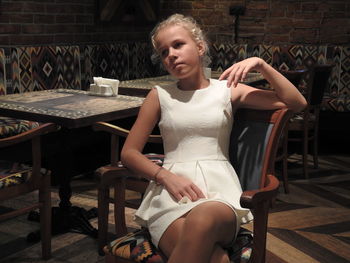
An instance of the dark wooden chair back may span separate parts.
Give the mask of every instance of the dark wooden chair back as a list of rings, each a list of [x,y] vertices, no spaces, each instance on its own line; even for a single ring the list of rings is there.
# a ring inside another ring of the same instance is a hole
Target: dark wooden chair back
[[[286,77],[295,87],[299,88],[301,81],[304,78],[305,74],[309,71],[306,69],[298,69],[294,70],[282,70],[280,71],[282,75]]]
[[[320,110],[325,90],[329,84],[329,80],[334,64],[323,64],[321,65],[317,64],[311,68],[306,87],[306,94],[304,94],[308,103],[307,107],[300,113],[295,114],[288,125],[288,142],[302,142],[302,154],[303,170],[305,178],[309,178],[308,159],[309,145],[309,141],[312,141],[314,168],[318,168],[318,131]]]
[[[331,73],[334,66],[333,64],[324,64],[320,65],[316,65],[312,68],[308,86],[307,89],[307,95],[306,97],[309,105],[321,105],[326,87],[328,86]]]
[[[0,186],[0,201],[7,200],[38,190],[39,194],[38,198],[38,202],[34,203],[13,211],[5,213],[0,215],[0,221],[14,217],[28,212],[38,208],[40,209],[40,229],[42,244],[42,255],[44,259],[50,258],[51,254],[51,195],[50,172],[41,170],[41,136],[50,132],[57,130],[59,128],[54,124],[48,123],[19,134],[1,139],[0,140],[0,149],[8,148],[27,141],[31,141],[32,155],[31,166],[12,171],[15,166],[10,162],[4,161],[0,163],[4,164],[6,163],[8,167],[2,170]]]
[[[265,187],[266,175],[275,175],[275,159],[278,147],[278,144],[281,133],[291,114],[287,109],[283,109],[276,111],[242,109],[237,111],[235,115],[235,119],[231,136],[230,149],[230,160],[240,179],[243,190],[251,190]]]

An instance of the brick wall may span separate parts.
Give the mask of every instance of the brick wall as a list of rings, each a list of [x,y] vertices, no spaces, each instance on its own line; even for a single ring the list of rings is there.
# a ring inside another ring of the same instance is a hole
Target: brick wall
[[[238,43],[270,43],[279,44],[283,43],[318,44],[348,44],[350,41],[350,0],[305,0],[301,1],[293,0],[242,0],[238,1],[216,0],[208,0],[196,1],[182,0],[178,1],[166,0],[163,5],[163,11],[174,9],[193,16],[204,25],[206,30],[209,34],[210,39],[221,41],[234,41],[234,31],[235,17],[229,15],[229,7],[237,5],[246,7],[245,14],[239,18]]]
[[[245,6],[246,10],[244,15],[240,17],[237,40],[240,43],[268,43],[279,44],[283,43],[318,44],[348,44],[350,40],[350,0],[309,0],[304,1],[286,0],[242,0],[238,1],[218,0],[160,0],[160,8],[161,18],[175,12],[180,12],[194,16],[203,26],[212,41],[235,41],[234,30],[235,18],[229,15],[229,7],[235,5]],[[97,16],[97,0],[0,0],[0,46],[27,45],[89,43],[111,41],[139,40],[147,38],[151,26],[123,26],[116,23],[99,23]]]

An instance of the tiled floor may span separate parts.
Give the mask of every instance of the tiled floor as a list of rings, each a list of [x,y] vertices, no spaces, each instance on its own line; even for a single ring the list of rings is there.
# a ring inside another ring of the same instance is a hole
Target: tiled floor
[[[350,155],[326,155],[320,156],[320,167],[316,170],[311,168],[309,181],[304,179],[301,171],[300,156],[293,155],[289,162],[290,194],[284,194],[282,185],[275,205],[272,209],[269,217],[267,249],[267,263],[314,263],[318,262],[331,263],[350,262]],[[38,223],[29,221],[23,216],[12,220],[5,221],[0,224],[0,262],[42,262],[40,258],[40,243],[32,244],[25,241],[26,234],[38,228]],[[52,237],[52,259],[46,262],[83,262],[87,263],[94,262],[103,262],[103,258],[97,254],[97,243],[95,239],[81,234],[73,233],[67,233]],[[88,209],[97,206],[96,195],[96,184],[93,180],[84,178],[76,178],[73,183],[73,205],[82,206]],[[30,202],[31,195],[13,202],[0,204],[0,210],[7,206],[19,205],[23,202]],[[133,209],[127,209],[129,226],[135,226],[132,222]],[[113,216],[111,212],[110,221],[110,231],[113,232]],[[53,199],[58,200],[57,192],[53,192]],[[92,218],[91,223],[96,226],[97,220]],[[58,205],[54,201],[52,205]]]

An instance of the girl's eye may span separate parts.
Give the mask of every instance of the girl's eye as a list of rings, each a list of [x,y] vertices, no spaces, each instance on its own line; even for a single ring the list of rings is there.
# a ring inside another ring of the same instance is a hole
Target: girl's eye
[[[160,53],[161,57],[166,57],[168,53],[168,51],[166,50],[162,50]]]
[[[184,43],[180,42],[176,42],[178,43],[175,43],[174,47],[176,48],[180,48]]]

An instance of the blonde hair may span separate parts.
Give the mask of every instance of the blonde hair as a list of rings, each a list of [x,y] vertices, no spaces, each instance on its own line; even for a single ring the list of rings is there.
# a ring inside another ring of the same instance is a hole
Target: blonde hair
[[[202,30],[199,26],[195,19],[189,16],[185,16],[181,14],[174,14],[169,17],[158,24],[155,27],[150,34],[151,41],[154,51],[152,57],[152,61],[160,61],[160,58],[156,48],[156,43],[155,39],[160,31],[165,28],[169,26],[177,25],[187,29],[193,39],[197,44],[202,43],[205,51],[202,60],[203,65],[205,66],[210,63],[209,53],[209,49],[207,40]]]

